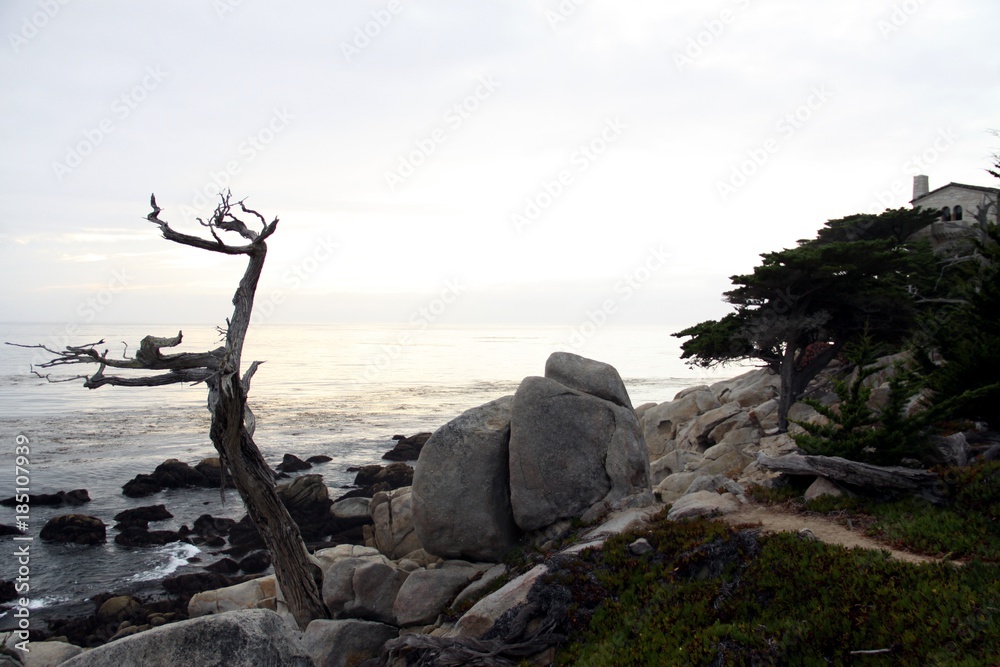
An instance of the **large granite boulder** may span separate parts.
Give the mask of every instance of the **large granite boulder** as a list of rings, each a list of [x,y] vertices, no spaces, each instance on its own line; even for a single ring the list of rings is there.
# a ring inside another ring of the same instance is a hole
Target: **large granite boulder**
[[[374,525],[370,528],[366,527],[366,533],[371,535],[370,545],[390,558],[398,559],[422,547],[415,529],[411,486],[399,489],[376,493],[370,504],[370,513]]]
[[[566,352],[555,352],[546,360],[544,376],[572,389],[606,400],[629,409],[633,407],[624,384],[617,370],[611,365]]]
[[[642,418],[643,433],[649,452],[650,460],[657,460],[677,448],[677,437],[681,429],[700,415],[722,406],[716,395],[707,385],[690,388],[678,393],[673,401],[662,403],[645,411]]]
[[[523,380],[514,397],[512,409],[509,463],[511,504],[516,524],[523,530],[532,531],[565,519],[581,516],[599,502],[611,503],[649,490],[649,459],[638,420],[627,399],[617,402],[582,392],[548,377],[528,377]],[[600,388],[614,385],[612,377],[601,385],[590,375],[593,367],[576,361],[588,371],[582,378],[566,380],[575,386],[599,385],[597,390],[608,395],[612,393]],[[608,374],[619,375],[612,367],[604,365]],[[564,371],[570,364],[560,360],[559,368]],[[566,379],[564,372],[558,375]]]
[[[767,368],[762,368],[747,372],[733,378],[715,383],[710,387],[716,394],[721,403],[737,402],[743,408],[751,408],[778,397],[780,386],[780,376]]]
[[[470,564],[458,562],[434,569],[420,569],[411,573],[401,587],[394,603],[394,611],[398,622],[402,627],[432,624],[450,601],[471,582],[481,571]]]
[[[435,431],[423,447],[415,470],[412,490],[414,526],[421,545],[429,552],[443,557],[496,562],[507,552],[519,535],[512,514],[508,476],[508,459],[512,398],[508,396],[467,411]]]
[[[545,574],[549,573],[549,567],[541,563],[528,572],[509,582],[497,591],[483,598],[467,611],[444,636],[451,637],[462,637],[478,639],[492,627],[507,611],[524,607],[528,604],[528,594]]]
[[[224,665],[228,667],[313,667],[314,663],[292,629],[275,612],[268,610],[245,610],[213,615],[165,625],[125,637],[78,655],[63,663],[62,667],[105,667],[109,665],[141,665],[145,667],[176,667],[182,665]]]
[[[398,636],[399,630],[392,626],[363,620],[336,620],[318,619],[311,622],[303,635],[302,642],[317,667],[354,667],[364,661],[378,656],[381,648],[387,641]]]
[[[703,452],[716,443],[709,437],[724,423],[741,417],[742,411],[738,403],[732,402],[703,413],[693,420],[677,434],[676,445],[680,449]]]
[[[354,618],[396,625],[397,621],[393,608],[396,596],[409,574],[384,557],[339,558],[325,571],[322,592],[324,602],[333,617],[338,619]]]
[[[223,588],[210,590],[195,594],[189,601],[187,610],[189,618],[194,618],[210,614],[216,614],[244,609],[261,608],[265,600],[275,600],[278,594],[275,575],[270,575]]]
[[[29,652],[14,648],[25,667],[55,667],[82,653],[83,648],[61,641],[31,641],[29,647]]]

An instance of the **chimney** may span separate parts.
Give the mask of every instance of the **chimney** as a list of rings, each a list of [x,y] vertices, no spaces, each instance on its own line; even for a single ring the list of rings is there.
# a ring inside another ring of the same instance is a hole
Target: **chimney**
[[[929,193],[929,177],[926,175],[915,175],[913,182],[913,202]]]

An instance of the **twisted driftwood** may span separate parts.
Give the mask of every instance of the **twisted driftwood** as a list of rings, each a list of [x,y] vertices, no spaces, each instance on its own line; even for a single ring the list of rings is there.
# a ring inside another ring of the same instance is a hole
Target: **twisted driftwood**
[[[250,322],[255,293],[267,252],[266,239],[274,233],[279,220],[267,222],[262,215],[244,205],[243,201],[232,203],[227,192],[209,220],[198,220],[208,231],[210,239],[178,232],[157,217],[161,211],[154,197],[149,198],[152,211],[145,218],[158,226],[165,239],[183,245],[228,255],[245,255],[249,262],[233,298],[234,311],[225,329],[219,328],[225,339],[224,345],[208,352],[165,354],[161,350],[178,346],[183,339],[181,331],[174,337],[145,336],[133,357],[110,358],[107,350],[96,349],[105,341],[57,350],[41,345],[20,345],[40,349],[54,355],[50,361],[39,364],[39,368],[50,369],[79,364],[99,364],[96,373],[57,379],[33,369],[35,374],[54,383],[83,379],[85,388],[95,389],[104,386],[148,387],[179,383],[206,383],[208,390],[208,406],[212,416],[210,435],[223,463],[228,469],[250,517],[272,555],[276,577],[292,615],[303,630],[312,619],[328,617],[317,582],[318,568],[311,562],[297,525],[276,495],[272,474],[253,440],[254,418],[246,403],[250,382],[261,362],[254,361],[240,376],[242,347]],[[104,374],[109,369],[167,372],[155,375],[135,376]],[[226,244],[219,232],[233,232],[248,242],[242,245]],[[238,215],[250,216],[260,224],[259,232],[252,230]]]
[[[759,467],[790,475],[806,475],[823,477],[855,486],[876,489],[882,488],[915,492],[931,499],[938,499],[941,495],[941,482],[937,474],[926,470],[914,469],[896,466],[892,467],[877,466],[836,457],[790,454],[778,457],[771,457],[761,452],[757,454],[757,463]]]

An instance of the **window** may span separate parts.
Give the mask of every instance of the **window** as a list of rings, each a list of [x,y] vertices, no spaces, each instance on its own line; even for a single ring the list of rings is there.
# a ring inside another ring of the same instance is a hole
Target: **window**
[[[951,212],[948,206],[941,209],[941,221],[951,221]]]
[[[953,211],[952,220],[959,221],[963,219],[963,208],[959,205],[955,205]]]

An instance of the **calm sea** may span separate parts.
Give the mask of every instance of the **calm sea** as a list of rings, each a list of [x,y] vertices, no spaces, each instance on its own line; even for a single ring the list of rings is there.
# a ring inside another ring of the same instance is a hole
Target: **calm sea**
[[[431,431],[467,409],[514,392],[522,377],[543,374],[545,360],[552,351],[565,350],[610,363],[620,370],[634,405],[670,400],[680,389],[736,375],[740,368],[711,372],[685,366],[670,328],[605,328],[582,341],[568,328],[428,328],[298,325],[252,327],[244,352],[244,367],[253,359],[265,361],[253,379],[250,400],[258,421],[255,439],[269,463],[276,466],[285,452],[304,458],[323,453],[334,459],[311,472],[322,472],[334,498],[354,480],[347,467],[375,463],[392,446],[392,435]],[[193,464],[215,454],[209,438],[205,386],[83,389],[81,380],[51,384],[30,374],[30,364],[47,360],[45,352],[0,345],[0,498],[11,497],[15,485],[14,448],[19,434],[30,441],[30,492],[42,494],[85,487],[93,501],[79,508],[32,508],[30,518],[31,552],[30,597],[37,616],[78,611],[89,597],[104,591],[150,591],[164,575],[196,569],[187,559],[198,556],[207,564],[218,558],[187,544],[128,549],[113,544],[113,515],[127,508],[164,503],[176,519],[151,524],[151,529],[175,529],[205,513],[238,518],[244,513],[238,496],[230,491],[224,507],[216,490],[175,490],[132,501],[121,494],[121,485],[139,473],[149,473],[165,459],[176,458]],[[100,341],[115,356],[133,352],[143,335],[172,336],[177,329],[160,326],[110,325],[102,328],[28,324],[0,324],[0,341],[60,347]],[[37,539],[38,531],[51,516],[77,511],[96,516],[109,525],[109,542],[103,546],[49,545]],[[184,343],[175,351],[202,351],[219,346],[219,335],[210,325],[184,327]],[[17,575],[17,562],[9,555],[0,558],[0,578],[10,580]],[[94,371],[93,366],[71,366],[53,370],[54,380]],[[14,509],[0,506],[0,523],[14,525]],[[0,618],[0,629],[13,625],[10,613]]]

